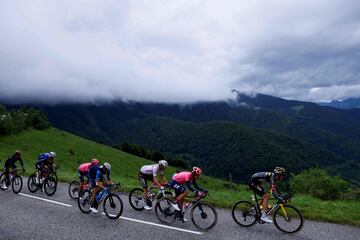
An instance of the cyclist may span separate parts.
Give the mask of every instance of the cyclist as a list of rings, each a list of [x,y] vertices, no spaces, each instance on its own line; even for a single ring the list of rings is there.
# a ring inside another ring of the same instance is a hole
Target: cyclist
[[[79,190],[80,192],[83,188],[85,184],[84,177],[86,176],[88,179],[89,170],[90,170],[92,166],[97,166],[101,163],[100,162],[98,159],[94,158],[88,163],[84,163],[79,166],[78,170],[78,174],[80,182],[80,185]]]
[[[273,196],[278,200],[281,202],[284,201],[282,200],[280,192],[278,192],[275,182],[278,180],[282,180],[284,177],[286,170],[282,167],[275,167],[275,169],[271,172],[260,172],[253,174],[249,183],[249,188],[253,190],[258,195],[262,197],[262,199],[260,203],[262,202],[262,214],[261,219],[265,222],[270,223],[273,221],[267,217],[266,212],[270,196],[268,192],[265,192],[265,191],[262,186],[261,186],[264,181],[269,182],[270,186],[270,191]]]
[[[168,182],[164,174],[164,171],[168,164],[166,160],[160,160],[157,164],[147,165],[142,166],[139,173],[139,180],[143,188],[144,192],[143,194],[145,201],[144,209],[147,210],[151,210],[152,208],[147,204],[148,200],[148,189],[147,180],[152,181],[153,185],[157,186],[161,188],[162,186],[159,182],[157,175],[159,173],[163,181],[163,184],[168,184]]]
[[[91,167],[89,171],[89,181],[91,185],[92,189],[92,193],[91,200],[92,203],[90,209],[92,212],[96,213],[98,212],[97,208],[98,204],[96,200],[96,194],[102,190],[105,190],[105,184],[103,183],[104,179],[104,176],[106,173],[108,184],[110,184],[111,186],[112,182],[110,176],[111,165],[107,162],[100,166],[96,165]]]
[[[16,171],[17,166],[14,164],[18,161],[19,161],[22,167],[22,170],[25,171],[23,162],[21,157],[21,153],[18,149],[15,153],[6,160],[4,165],[5,171],[5,179],[9,179],[10,168],[12,169],[13,175]],[[7,189],[6,182],[7,181],[3,182],[3,186],[0,187],[3,189]]]
[[[186,171],[173,174],[172,180],[170,184],[170,187],[175,190],[176,197],[175,204],[172,204],[173,208],[178,211],[180,211],[180,205],[181,207],[185,198],[189,193],[189,190],[195,193],[196,197],[197,195],[201,195],[204,193],[202,192],[207,192],[207,190],[205,190],[198,185],[197,185],[196,181],[200,176],[202,174],[202,170],[198,167],[193,167],[192,171],[190,172]],[[183,218],[183,221],[187,221],[187,219]],[[191,186],[194,185],[195,189]],[[187,188],[186,190],[185,186],[186,184]]]
[[[54,160],[56,156],[56,153],[54,152],[51,152],[47,153],[43,153],[39,155],[38,160],[35,165],[35,167],[37,170],[37,174],[36,183],[39,184],[40,184],[40,180],[43,176],[49,172],[49,168],[54,164]]]

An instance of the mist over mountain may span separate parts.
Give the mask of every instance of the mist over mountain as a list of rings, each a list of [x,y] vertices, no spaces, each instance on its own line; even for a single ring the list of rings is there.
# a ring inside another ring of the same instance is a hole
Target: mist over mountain
[[[360,98],[347,98],[349,99],[331,101],[329,102],[319,102],[318,104],[322,106],[328,106],[343,109],[351,109],[356,108],[360,109]]]

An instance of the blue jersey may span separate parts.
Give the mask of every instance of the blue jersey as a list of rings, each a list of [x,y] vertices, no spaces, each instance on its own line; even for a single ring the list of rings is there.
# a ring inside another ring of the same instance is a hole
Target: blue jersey
[[[39,167],[44,165],[50,163],[50,154],[48,153],[43,153],[39,155],[38,160],[35,165],[37,169],[38,167],[39,169]]]

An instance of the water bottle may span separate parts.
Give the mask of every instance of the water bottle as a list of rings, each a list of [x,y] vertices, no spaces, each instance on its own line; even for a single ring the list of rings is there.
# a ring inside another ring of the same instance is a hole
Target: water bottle
[[[102,191],[98,193],[96,197],[97,202],[101,202],[100,201],[102,198],[105,192],[106,191]]]

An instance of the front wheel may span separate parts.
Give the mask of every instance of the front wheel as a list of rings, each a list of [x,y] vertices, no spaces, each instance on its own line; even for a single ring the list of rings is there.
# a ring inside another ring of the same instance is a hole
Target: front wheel
[[[80,184],[79,182],[75,180],[76,181],[73,181],[70,183],[68,192],[70,197],[73,199],[77,199],[78,197],[78,195]]]
[[[57,188],[57,184],[56,180],[52,177],[48,177],[45,181],[44,186],[45,193],[49,196],[53,196],[51,195],[55,194]]]
[[[120,217],[123,211],[123,203],[121,199],[118,195],[110,193],[105,199],[103,203],[103,206],[104,212],[108,218],[112,219],[116,219]]]
[[[257,219],[258,214],[259,214],[257,209],[254,204],[248,201],[238,201],[234,206],[232,210],[232,216],[235,222],[241,226],[245,227],[249,227],[255,224]]]
[[[274,223],[277,228],[282,231],[286,233],[295,233],[301,230],[303,226],[304,220],[302,215],[300,211],[296,208],[292,206],[288,205],[283,205],[283,209],[281,206],[276,209],[274,213]]]
[[[132,189],[129,195],[129,202],[132,208],[138,211],[140,211],[144,209],[145,202],[143,198],[143,189],[139,188],[136,188]]]
[[[175,202],[170,198],[164,197],[157,201],[157,203],[155,207],[155,212],[159,220],[164,223],[169,224],[175,221],[177,214],[179,214],[172,206],[172,204]]]
[[[210,204],[201,202],[198,203],[192,207],[190,214],[191,219],[194,225],[198,228],[207,231],[215,227],[216,226],[218,217],[216,209]]]
[[[31,175],[28,179],[28,189],[31,193],[35,193],[38,189],[38,186],[36,182],[36,174]]]
[[[16,175],[12,180],[12,189],[15,194],[19,193],[22,189],[23,185],[23,181],[21,177],[22,176]]]

